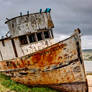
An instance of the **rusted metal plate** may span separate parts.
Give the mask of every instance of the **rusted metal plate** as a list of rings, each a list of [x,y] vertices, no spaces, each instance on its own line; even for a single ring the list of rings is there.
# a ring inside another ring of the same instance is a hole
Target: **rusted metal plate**
[[[7,76],[11,76],[11,79],[24,84],[29,85],[37,85],[48,86],[53,88],[57,88],[61,90],[63,90],[63,92],[83,92],[87,92],[87,83],[84,68],[83,61],[81,53],[80,40],[79,32],[77,30],[71,37],[65,40],[53,45],[42,50],[36,52],[32,54],[27,55],[23,57],[14,59],[1,62],[0,63],[0,71],[7,75]],[[77,90],[78,87],[80,87],[76,84],[78,84],[81,86],[80,89]],[[66,90],[65,91],[66,86],[68,86]],[[68,91],[67,90],[68,88]],[[72,90],[74,91],[71,91]]]
[[[59,90],[61,92],[88,92],[86,82],[75,82],[73,83],[66,83],[52,86],[49,87]]]
[[[51,18],[50,13],[45,13],[44,12],[40,13],[30,14],[29,16],[27,15],[19,17],[17,17],[8,21],[7,23],[9,27],[11,35],[13,36],[11,37],[14,37],[27,34],[30,32],[33,33],[33,32],[37,32],[38,30],[45,29],[50,29],[54,27],[54,25]]]
[[[39,70],[41,69],[34,69],[36,68],[29,70],[28,69],[25,73],[26,73],[27,76],[23,75],[25,76],[22,75],[13,77],[12,79],[18,82],[19,81],[24,84],[30,85],[28,84],[34,85],[38,85],[36,84],[43,85],[51,85],[65,83],[79,82],[83,82],[85,81],[85,77],[83,73],[82,74],[83,70],[81,64],[80,66],[80,61],[76,60],[74,61],[69,62],[72,64],[70,64],[60,65],[60,64],[57,66],[54,65],[53,68],[51,65],[49,69]],[[22,74],[25,72],[22,71],[19,73]],[[16,73],[15,74],[16,76]],[[22,81],[23,80],[25,81]]]

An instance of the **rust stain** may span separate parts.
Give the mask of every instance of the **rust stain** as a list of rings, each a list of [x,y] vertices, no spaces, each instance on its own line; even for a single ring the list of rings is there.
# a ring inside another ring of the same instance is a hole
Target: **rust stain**
[[[58,53],[60,53],[62,50],[66,45],[67,44],[60,44],[62,45],[58,46],[57,45],[52,47],[52,48],[41,51],[37,53],[33,56],[32,55],[31,60],[33,63],[37,63],[39,67],[44,67],[42,66],[53,64],[58,63],[58,61],[56,61]]]
[[[31,57],[31,55],[20,58],[15,58],[17,59],[12,60],[5,62],[7,61],[0,62],[2,65],[1,69],[7,70],[8,69],[12,69],[23,68],[28,67],[26,68],[31,67],[37,67],[42,68],[40,67],[48,66],[52,64],[59,64],[60,63],[61,55],[60,57],[57,55],[62,52],[63,48],[66,47],[66,44],[61,44],[57,45],[57,44],[47,49],[42,50],[37,52],[33,55]],[[58,56],[59,58],[59,59],[58,61]]]
[[[12,79],[18,82],[20,82],[28,85],[32,85],[45,84],[50,84],[48,85],[53,84],[68,83],[77,82],[77,81],[81,81],[81,82],[85,80],[81,77],[83,76],[80,76],[80,74],[76,77],[79,77],[75,79],[73,73],[71,72],[72,70],[71,65],[68,66],[64,68],[56,69],[55,69],[51,71],[47,72],[41,72],[32,74],[28,73],[30,74],[27,74],[27,76],[16,77],[12,77]],[[78,63],[75,63],[75,66],[79,64],[79,60]]]
[[[3,65],[2,63],[4,71],[6,69],[10,69],[25,68],[36,68],[34,67],[38,68],[43,69],[47,67],[49,68],[50,65],[57,64],[57,65],[61,63],[62,62],[63,62],[69,57],[67,53],[63,54],[60,53],[64,53],[62,51],[66,50],[63,48],[68,48],[66,46],[68,45],[64,43],[60,43],[60,44],[53,45],[52,47],[45,49],[42,50],[37,52],[31,56],[31,55],[20,58],[17,58],[13,60],[9,61],[6,61],[10,63],[7,65],[5,61]],[[75,53],[73,50],[72,54],[74,52]],[[70,58],[72,58],[71,56]]]
[[[54,27],[54,26],[53,22],[49,19],[48,20],[48,28],[50,28]]]

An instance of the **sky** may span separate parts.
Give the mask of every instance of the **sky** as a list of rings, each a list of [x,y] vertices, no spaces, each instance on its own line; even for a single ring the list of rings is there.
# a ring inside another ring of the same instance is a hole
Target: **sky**
[[[66,38],[73,33],[74,29],[79,28],[81,28],[80,29],[82,33],[82,49],[92,49],[92,0],[0,0],[0,36],[1,36],[5,35],[8,30],[8,26],[4,23],[6,21],[6,17],[9,18],[9,19],[20,15],[20,12],[22,12],[22,14],[26,14],[28,10],[31,14],[32,13],[38,12],[41,7],[44,11],[46,8],[50,8],[52,9],[51,12],[52,19],[54,23],[55,27],[53,30],[54,31],[55,41],[59,41]]]

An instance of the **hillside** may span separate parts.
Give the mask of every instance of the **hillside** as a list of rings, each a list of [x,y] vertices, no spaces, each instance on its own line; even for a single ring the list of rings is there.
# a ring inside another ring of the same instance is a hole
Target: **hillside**
[[[82,50],[83,52],[83,57],[85,61],[92,61],[92,49],[86,49]]]

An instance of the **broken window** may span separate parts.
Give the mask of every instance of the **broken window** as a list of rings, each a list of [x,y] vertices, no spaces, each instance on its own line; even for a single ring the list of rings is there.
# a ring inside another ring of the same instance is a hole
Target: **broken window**
[[[30,43],[35,42],[36,42],[35,35],[36,34],[32,34],[28,36],[29,38]]]
[[[28,44],[27,38],[25,34],[24,36],[20,36],[19,38],[21,46],[22,45]]]
[[[42,40],[42,32],[40,32],[38,33],[37,34],[38,41]]]
[[[3,39],[2,41],[2,45],[5,46],[5,43]]]
[[[12,28],[14,28],[14,24],[12,22]]]
[[[44,34],[45,38],[50,38],[49,31],[45,31]]]

